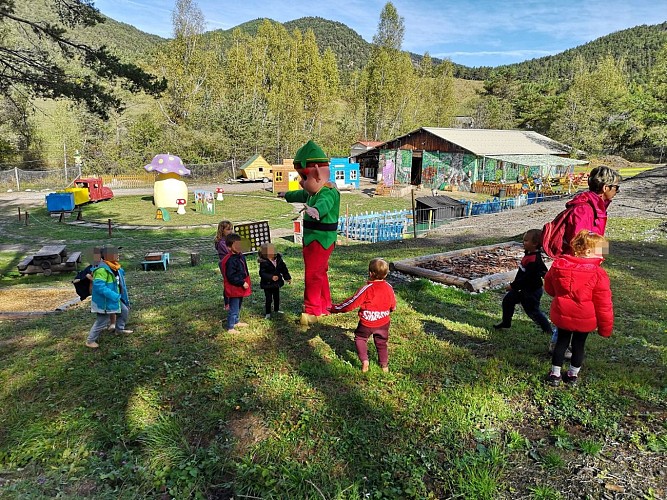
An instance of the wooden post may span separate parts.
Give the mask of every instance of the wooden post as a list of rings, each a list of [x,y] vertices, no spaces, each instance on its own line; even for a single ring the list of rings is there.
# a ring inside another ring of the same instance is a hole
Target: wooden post
[[[112,221],[109,217],[108,222],[108,234],[110,238],[112,235]]]
[[[416,240],[417,236],[417,226],[416,207],[415,196],[415,192],[414,187],[411,192],[412,203],[413,225],[413,236]]]
[[[28,226],[29,224],[29,213],[27,210],[25,213],[25,225]]]
[[[346,236],[345,234],[346,240],[346,245],[350,244],[349,243],[349,203],[346,203]]]
[[[21,209],[19,205],[18,210],[18,220],[20,223],[21,219]]]
[[[191,266],[193,266],[193,267],[198,265],[200,261],[200,256],[199,252],[193,252],[190,254],[191,260]]]

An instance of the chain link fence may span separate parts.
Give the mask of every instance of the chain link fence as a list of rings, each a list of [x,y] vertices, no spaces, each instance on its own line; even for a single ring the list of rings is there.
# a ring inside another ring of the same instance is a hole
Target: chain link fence
[[[48,170],[24,170],[17,167],[0,171],[0,189],[6,191],[54,189],[63,188],[67,186],[77,178],[81,176],[81,167],[77,167]]]
[[[82,176],[81,166],[48,170],[24,170],[17,167],[4,170],[0,170],[0,190],[6,191],[63,189],[68,186],[77,178]],[[199,184],[228,182],[236,178],[237,173],[234,160],[204,164],[191,164],[186,166],[191,172],[190,176],[185,177],[185,181],[194,181]],[[112,188],[132,188],[151,187],[155,180],[155,175],[142,170],[136,174],[102,175],[104,182]],[[95,174],[86,174],[86,176],[95,176]]]

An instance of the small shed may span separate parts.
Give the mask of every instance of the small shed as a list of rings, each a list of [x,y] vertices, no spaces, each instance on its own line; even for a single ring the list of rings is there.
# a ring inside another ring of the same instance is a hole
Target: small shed
[[[248,180],[260,180],[267,183],[272,179],[272,167],[260,154],[256,154],[248,159],[241,167],[241,177]]]
[[[438,195],[436,196],[421,197],[416,199],[416,215],[417,223],[425,223],[434,224],[449,219],[464,217],[466,204],[447,196]]]
[[[355,163],[350,163],[349,158],[331,158],[330,163],[330,181],[335,183],[338,188],[348,188],[359,189],[359,165]]]
[[[273,177],[273,193],[276,194],[280,192],[285,192],[300,189],[298,172],[294,168],[293,159],[284,159],[282,164],[272,165]]]

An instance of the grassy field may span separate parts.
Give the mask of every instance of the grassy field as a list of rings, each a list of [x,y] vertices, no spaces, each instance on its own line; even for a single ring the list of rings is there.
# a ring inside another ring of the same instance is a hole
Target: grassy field
[[[613,218],[608,227],[613,249],[605,265],[614,291],[616,326],[611,339],[590,336],[581,385],[575,389],[546,387],[543,381],[548,369],[547,340],[521,311],[517,313],[513,329],[499,333],[490,328],[500,317],[501,290],[473,295],[422,280],[395,286],[399,306],[392,318],[389,374],[381,373],[371,346],[371,371],[362,375],[353,344],[354,313],[330,317],[305,332],[296,323],[301,302],[303,276],[300,248],[281,238],[277,243],[295,280],[282,291],[284,319],[264,320],[262,293],[257,288],[244,304],[241,318],[251,325],[239,335],[229,335],[222,324],[221,288],[210,228],[184,231],[117,231],[112,241],[121,246],[133,303],[129,336],[103,335],[98,352],[85,349],[84,340],[93,319],[87,303],[55,316],[0,323],[0,498],[206,498],[508,498],[561,498],[558,485],[567,483],[575,472],[573,462],[603,467],[622,449],[664,465],[666,452],[667,274],[663,272],[667,243],[664,221]],[[341,246],[333,254],[330,272],[334,299],[343,299],[363,283],[368,260],[379,255],[391,260],[454,249],[439,242],[420,239],[396,243]],[[35,244],[45,238],[65,238],[72,247],[106,242],[105,231],[68,227],[38,213],[29,227],[3,218],[1,243]],[[18,277],[13,270],[23,251],[0,251],[0,287],[67,284],[71,276]],[[168,249],[175,260],[168,271],[141,272],[137,263],[144,251]],[[271,227],[280,227],[285,205],[267,201],[260,212],[271,219]],[[665,476],[640,492],[647,498],[660,498]],[[190,268],[189,252],[201,249],[204,264]],[[601,498],[605,485],[591,482],[591,497]],[[257,282],[257,263],[249,256],[250,275]],[[101,217],[113,203],[96,205]],[[517,479],[518,469],[529,471],[527,479]],[[229,198],[236,204],[258,198]],[[376,200],[360,201],[365,208]]]
[[[297,216],[292,206],[274,195],[265,191],[258,191],[245,194],[226,194],[223,201],[216,201],[216,214],[210,215],[197,212],[192,202],[187,206],[185,215],[176,215],[176,209],[170,209],[170,222],[155,221],[156,210],[151,195],[118,197],[104,202],[86,205],[83,209],[84,220],[105,223],[111,217],[113,224],[125,225],[129,224],[146,226],[155,225],[171,226],[216,224],[219,220],[228,219],[234,222],[253,220],[271,220],[271,228],[291,228],[293,218]],[[341,215],[347,210],[352,214],[370,211],[409,209],[412,201],[408,198],[364,197],[357,193],[341,192]],[[32,215],[43,218],[49,217],[45,207],[34,211]]]

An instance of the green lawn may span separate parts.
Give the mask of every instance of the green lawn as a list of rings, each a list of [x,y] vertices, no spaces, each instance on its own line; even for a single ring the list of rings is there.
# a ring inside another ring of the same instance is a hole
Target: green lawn
[[[591,335],[579,388],[549,388],[542,383],[550,364],[546,352],[547,340],[521,311],[517,313],[513,329],[499,333],[490,328],[500,317],[501,290],[474,295],[421,280],[395,287],[399,305],[392,317],[389,374],[381,373],[371,346],[371,372],[362,375],[353,344],[354,313],[329,317],[306,332],[296,325],[304,281],[300,248],[283,238],[276,242],[295,278],[282,292],[284,320],[264,320],[262,292],[257,288],[244,303],[242,317],[251,324],[241,335],[228,335],[222,323],[221,288],[210,228],[181,231],[118,231],[110,241],[121,246],[133,303],[131,322],[133,336],[102,336],[98,352],[85,349],[84,340],[93,319],[88,303],[55,316],[0,323],[0,497],[5,498],[340,498],[559,498],[555,484],[564,484],[576,471],[571,464],[584,462],[603,471],[620,448],[648,456],[655,463],[666,462],[667,273],[662,272],[667,246],[665,221],[612,218],[607,226],[613,249],[605,264],[612,281],[617,325],[610,340]],[[390,260],[454,249],[449,245],[423,239],[384,244],[340,246],[333,254],[330,274],[334,299],[343,299],[363,283],[368,261],[378,255]],[[71,227],[39,215],[29,227],[3,217],[1,243],[35,244],[46,237],[66,239],[72,248],[108,241],[104,231]],[[238,220],[267,217],[278,228],[289,204],[228,196]],[[70,276],[18,277],[13,270],[21,251],[0,252],[0,287],[69,281]],[[168,271],[141,272],[138,263],[143,252],[155,249],[170,250],[175,261]],[[130,201],[138,212],[144,200],[119,200],[93,206],[101,215]],[[640,494],[659,499],[664,476]],[[603,497],[604,481],[589,481],[591,498]],[[201,249],[204,264],[190,268],[189,252]],[[357,207],[384,207],[387,199],[372,199]],[[257,263],[249,256],[250,275],[257,282]],[[518,469],[530,471],[529,481],[515,479]]]

